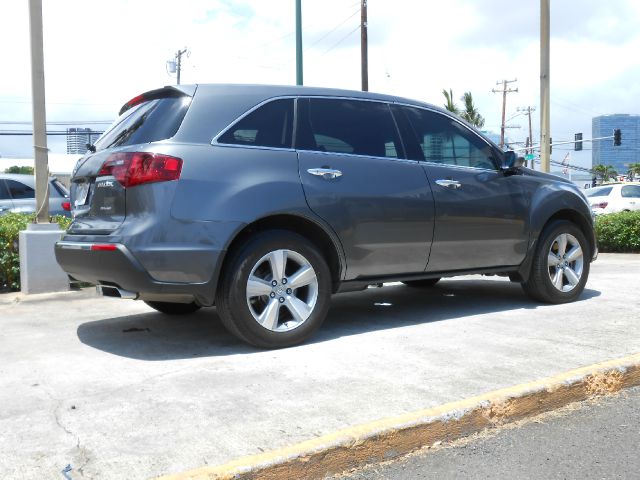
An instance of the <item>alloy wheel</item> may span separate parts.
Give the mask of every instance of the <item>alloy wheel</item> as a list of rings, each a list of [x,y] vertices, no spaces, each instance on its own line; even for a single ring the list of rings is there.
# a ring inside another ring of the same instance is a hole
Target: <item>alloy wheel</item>
[[[583,251],[578,240],[572,234],[564,233],[557,236],[551,244],[548,254],[548,261],[547,259],[549,277],[554,287],[561,292],[570,292],[579,284],[583,271],[584,260]]]
[[[263,327],[274,332],[287,332],[300,326],[311,316],[318,299],[318,281],[316,273],[310,262],[302,255],[292,250],[280,249],[268,253],[258,260],[252,269],[247,281],[246,290],[246,298],[249,309],[255,321]]]

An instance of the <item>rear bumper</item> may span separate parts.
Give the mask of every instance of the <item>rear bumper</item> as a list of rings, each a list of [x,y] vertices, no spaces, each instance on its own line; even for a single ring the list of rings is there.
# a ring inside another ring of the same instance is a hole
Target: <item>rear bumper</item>
[[[184,301],[190,297],[201,305],[206,306],[214,303],[218,274],[218,266],[206,282],[199,283],[167,282],[154,279],[135,256],[122,244],[116,243],[78,242],[62,240],[56,243],[55,248],[56,260],[63,270],[78,280],[95,284],[114,286],[127,291],[136,293],[140,299],[162,301]],[[215,261],[214,265],[220,263]]]

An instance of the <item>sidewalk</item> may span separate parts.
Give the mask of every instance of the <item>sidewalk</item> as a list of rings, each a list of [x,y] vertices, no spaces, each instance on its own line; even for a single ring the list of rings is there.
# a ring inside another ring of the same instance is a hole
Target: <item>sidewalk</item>
[[[225,332],[212,308],[188,317],[167,317],[148,308],[144,303],[94,297],[90,292],[25,297],[13,294],[0,296],[0,458],[0,475],[4,478],[56,478],[67,464],[73,465],[72,478],[118,478],[141,479],[227,461],[304,441],[347,427],[434,406],[545,377],[587,365],[640,352],[640,255],[603,255],[594,264],[586,292],[578,302],[559,306],[539,305],[527,299],[518,285],[492,277],[467,277],[444,281],[436,288],[424,291],[398,286],[335,296],[328,320],[310,344],[279,351],[258,351],[238,342]]]

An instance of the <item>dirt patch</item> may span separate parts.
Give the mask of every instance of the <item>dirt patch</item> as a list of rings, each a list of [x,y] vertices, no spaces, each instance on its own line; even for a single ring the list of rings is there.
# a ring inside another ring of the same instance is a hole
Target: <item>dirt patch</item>
[[[591,397],[608,395],[616,393],[623,387],[623,383],[624,377],[623,373],[617,370],[613,370],[611,371],[599,373],[588,376],[585,380],[586,385],[585,386],[587,392]]]

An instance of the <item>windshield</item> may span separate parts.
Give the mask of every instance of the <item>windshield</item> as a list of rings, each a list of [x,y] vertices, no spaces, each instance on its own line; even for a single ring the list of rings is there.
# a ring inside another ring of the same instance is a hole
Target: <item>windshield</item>
[[[176,133],[190,105],[191,97],[185,96],[156,99],[144,102],[124,112],[108,130],[99,138],[95,144],[96,151],[114,147],[153,142],[170,138]]]
[[[593,197],[608,196],[611,192],[613,188],[612,186],[606,186],[604,187],[599,187],[588,189],[584,192],[587,197]]]

